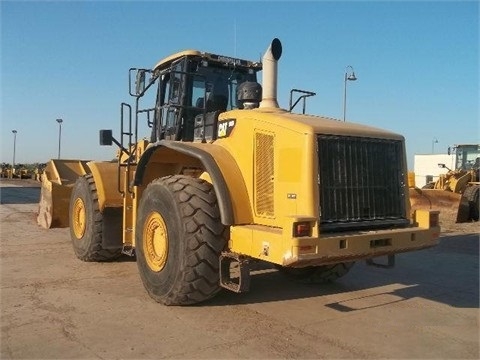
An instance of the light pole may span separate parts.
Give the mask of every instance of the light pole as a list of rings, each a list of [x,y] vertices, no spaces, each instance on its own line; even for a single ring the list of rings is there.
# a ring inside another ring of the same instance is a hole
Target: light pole
[[[347,87],[347,81],[355,81],[357,80],[357,76],[356,78],[353,67],[349,65],[349,66],[346,67],[344,78],[344,88],[343,115],[343,119],[344,123],[346,119],[346,107]],[[350,68],[351,70],[350,74],[348,74],[348,71]]]
[[[14,134],[13,151],[13,156],[12,169],[12,173],[13,175],[13,170],[15,166],[15,161],[16,145],[16,140],[17,130],[13,129],[15,130],[12,130],[13,135]]]
[[[434,147],[437,142],[438,144],[438,139],[434,137],[432,141],[432,154],[434,154]]]
[[[59,118],[60,119],[56,119],[56,120],[59,124],[59,135],[58,152],[58,159],[60,159],[61,147],[61,134],[62,124],[63,120]]]

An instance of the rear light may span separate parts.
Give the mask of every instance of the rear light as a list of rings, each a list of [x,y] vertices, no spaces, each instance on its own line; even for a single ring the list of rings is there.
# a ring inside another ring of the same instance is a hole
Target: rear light
[[[295,222],[293,225],[293,237],[310,237],[312,233],[312,227],[310,222]]]

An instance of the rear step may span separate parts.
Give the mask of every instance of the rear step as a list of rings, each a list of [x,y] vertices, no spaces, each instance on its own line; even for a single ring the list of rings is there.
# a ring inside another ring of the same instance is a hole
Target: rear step
[[[219,262],[220,262],[220,286],[224,288],[237,293],[246,292],[249,290],[250,282],[250,277],[249,258],[246,256],[229,252],[222,252]]]

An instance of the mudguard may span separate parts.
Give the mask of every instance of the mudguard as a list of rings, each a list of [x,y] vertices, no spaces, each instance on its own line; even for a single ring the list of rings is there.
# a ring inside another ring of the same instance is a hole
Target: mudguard
[[[148,146],[138,164],[134,182],[138,186],[146,186],[148,182],[157,177],[165,176],[173,173],[160,172],[156,173],[151,164],[163,164],[164,166],[159,166],[159,172],[162,167],[166,171],[174,162],[178,165],[174,170],[181,170],[182,164],[186,167],[192,165],[197,166],[201,164],[208,176],[201,177],[212,183],[217,197],[221,215],[222,223],[226,225],[248,224],[253,222],[253,216],[251,210],[250,201],[245,183],[241,172],[233,156],[223,147],[215,144],[203,143],[184,143],[165,141],[159,141]]]

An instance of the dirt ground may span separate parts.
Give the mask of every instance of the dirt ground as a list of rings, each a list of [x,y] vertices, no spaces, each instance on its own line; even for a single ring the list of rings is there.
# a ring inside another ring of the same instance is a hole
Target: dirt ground
[[[445,210],[440,213],[440,220],[441,228],[443,233],[480,233],[480,224],[478,221],[474,221],[463,223],[455,223],[456,216],[456,212],[453,208],[451,211],[445,211]]]
[[[0,181],[0,281],[1,319],[0,358],[5,359],[229,359],[246,358],[291,359],[340,359],[479,359],[479,223],[455,224],[452,217],[441,217],[443,230],[439,245],[430,249],[398,255],[394,269],[373,268],[359,261],[346,276],[331,284],[312,286],[294,283],[271,267],[261,263],[252,273],[251,292],[240,295],[225,291],[211,301],[192,307],[167,307],[154,302],[146,293],[141,282],[134,259],[126,257],[115,263],[84,263],[75,258],[70,241],[68,229],[42,229],[36,225],[35,216],[39,194],[38,182],[9,180]]]

